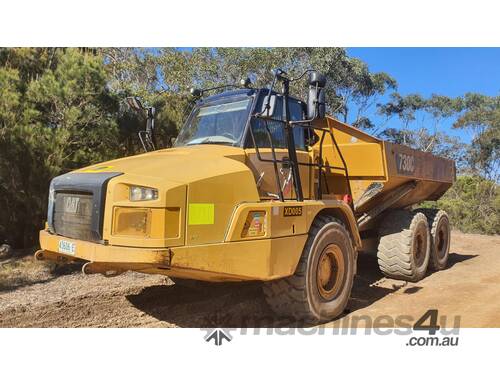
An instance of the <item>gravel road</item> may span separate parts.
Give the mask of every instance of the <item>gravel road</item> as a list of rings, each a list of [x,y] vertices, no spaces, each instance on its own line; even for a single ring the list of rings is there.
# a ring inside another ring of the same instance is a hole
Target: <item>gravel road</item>
[[[165,276],[145,275],[129,272],[113,278],[107,278],[99,275],[85,276],[79,273],[62,276],[31,285],[0,292],[0,327],[217,327],[293,326],[301,323],[276,318],[268,308],[261,294],[259,283],[222,284],[192,289],[174,284]],[[374,256],[369,254],[360,254],[358,272],[346,315],[326,325],[349,325],[354,316],[365,316],[373,320],[382,315],[394,317],[404,314],[418,319],[426,310],[433,308],[438,309],[440,315],[450,319],[459,315],[461,327],[500,327],[500,236],[466,235],[455,231],[452,235],[452,243],[449,267],[445,270],[430,274],[420,282],[410,283],[386,279],[378,270]]]

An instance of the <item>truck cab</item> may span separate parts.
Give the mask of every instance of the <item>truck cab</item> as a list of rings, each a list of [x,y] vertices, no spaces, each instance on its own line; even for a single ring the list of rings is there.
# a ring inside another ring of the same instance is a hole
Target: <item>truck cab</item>
[[[176,140],[174,147],[185,147],[204,144],[226,145],[243,149],[245,154],[245,163],[253,173],[256,181],[260,199],[278,199],[278,194],[273,166],[259,159],[272,159],[271,143],[273,144],[276,158],[286,163],[280,163],[279,174],[280,185],[284,188],[284,198],[292,199],[295,195],[292,186],[290,163],[287,164],[288,154],[286,135],[281,122],[284,118],[283,96],[275,92],[271,93],[272,108],[268,122],[255,116],[264,110],[265,103],[269,95],[269,89],[244,89],[226,92],[222,94],[211,96],[198,102]],[[296,152],[298,160],[305,163],[311,162],[308,147],[313,144],[315,134],[307,129],[297,127],[293,131]],[[294,98],[289,98],[290,118],[295,121],[302,121],[306,119],[306,107],[305,103]],[[311,175],[309,167],[300,167],[301,178],[304,182],[303,189],[306,198],[310,198],[310,183]],[[270,140],[265,127],[269,127],[271,139]],[[259,149],[261,158],[257,156],[256,145]]]

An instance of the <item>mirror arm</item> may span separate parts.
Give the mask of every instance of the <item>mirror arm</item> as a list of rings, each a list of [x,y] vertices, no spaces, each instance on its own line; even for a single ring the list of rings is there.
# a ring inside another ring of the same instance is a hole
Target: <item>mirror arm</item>
[[[277,72],[275,72],[271,86],[270,86],[268,94],[266,98],[266,104],[264,109],[259,113],[255,114],[256,117],[262,117],[260,118],[266,117],[270,117],[269,114],[269,109],[271,108],[270,104],[270,100],[272,92],[277,80]],[[266,111],[268,112],[268,116],[263,116]]]
[[[154,124],[155,107],[148,107],[147,110],[147,120],[146,131],[149,136],[152,149],[155,150],[157,146],[154,131],[155,122]]]

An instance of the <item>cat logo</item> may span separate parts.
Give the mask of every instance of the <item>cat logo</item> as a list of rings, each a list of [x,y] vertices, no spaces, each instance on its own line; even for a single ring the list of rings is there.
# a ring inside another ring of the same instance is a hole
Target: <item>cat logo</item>
[[[77,213],[80,201],[80,198],[78,197],[65,197],[64,200],[64,211],[68,213]]]
[[[284,207],[284,217],[297,216],[302,216],[302,206],[286,206],[288,207]]]

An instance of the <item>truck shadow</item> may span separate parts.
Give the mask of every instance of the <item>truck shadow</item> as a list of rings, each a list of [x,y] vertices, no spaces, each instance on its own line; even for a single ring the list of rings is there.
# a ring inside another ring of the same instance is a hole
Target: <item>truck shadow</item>
[[[156,285],[145,288],[137,294],[129,295],[126,298],[132,305],[141,311],[157,319],[166,326],[191,327],[201,328],[216,327],[236,328],[241,327],[306,327],[311,325],[304,322],[277,317],[268,307],[261,292],[261,284],[257,282],[225,283],[192,288],[176,285]],[[402,289],[404,293],[410,294],[417,293],[423,288],[416,283],[387,279],[379,271],[376,257],[370,254],[361,254],[358,258],[358,272],[355,278],[350,300],[346,310],[340,318],[357,310],[368,306],[390,294]],[[477,255],[450,254],[448,269],[459,263],[469,260]]]

